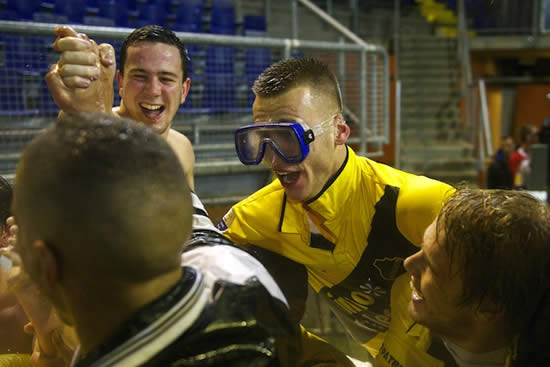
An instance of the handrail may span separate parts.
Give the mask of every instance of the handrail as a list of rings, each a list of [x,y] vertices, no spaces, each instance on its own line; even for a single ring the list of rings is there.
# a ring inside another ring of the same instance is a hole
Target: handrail
[[[363,47],[367,51],[374,51],[385,52],[384,48],[380,46],[368,43],[363,40],[345,26],[339,22],[312,2],[308,0],[298,0],[298,2],[302,4],[311,11],[342,34],[353,42]]]
[[[464,0],[459,0],[458,5],[458,43],[458,56],[460,59],[462,65],[463,75],[463,80],[466,84],[462,88],[472,86],[472,71],[470,55],[470,49],[468,33],[466,19],[466,12],[465,7]]]
[[[400,148],[401,140],[401,81],[396,79],[395,84],[395,149],[394,166],[399,169],[401,165],[401,146]]]
[[[401,91],[402,86],[400,78],[400,68],[399,64],[400,58],[400,46],[399,42],[400,34],[400,19],[401,15],[400,0],[394,0],[393,38],[394,56],[394,69],[395,91],[394,107],[395,111],[395,137],[394,166],[399,169],[401,165],[401,104],[402,100]]]
[[[485,82],[482,78],[478,82],[479,91],[481,106],[480,115],[481,113],[482,126],[479,128],[483,130],[483,134],[485,138],[485,144],[486,152],[487,156],[491,156],[493,154],[493,150],[491,138],[491,132],[489,118],[487,99],[486,92]]]
[[[252,37],[233,35],[206,34],[202,33],[179,32],[175,32],[177,36],[185,42],[196,42],[207,45],[245,47],[283,48],[286,46],[297,49],[331,50],[356,51],[360,51],[364,48],[358,45],[348,44],[343,44],[335,42],[299,40],[284,38],[256,37]],[[2,32],[23,34],[26,35],[40,35],[49,34],[53,35],[53,28],[59,24],[43,23],[33,22],[31,28],[27,23],[16,21],[10,21],[0,20],[0,28]],[[124,39],[134,28],[110,27],[103,27],[83,25],[77,25],[73,25],[79,32],[84,33],[92,37],[103,38]]]
[[[461,67],[461,81],[462,97],[465,103],[465,124],[464,129],[471,128],[471,140],[478,154],[478,170],[484,170],[486,157],[490,157],[493,153],[493,149],[485,82],[483,79],[479,79],[475,84],[473,80],[472,69],[470,54],[470,46],[466,18],[466,14],[464,0],[458,0],[458,14],[457,25],[458,29],[457,50],[457,54]]]

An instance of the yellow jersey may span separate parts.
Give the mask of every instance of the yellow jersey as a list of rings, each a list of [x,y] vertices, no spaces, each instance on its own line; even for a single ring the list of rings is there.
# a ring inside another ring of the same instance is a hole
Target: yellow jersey
[[[306,266],[308,273],[308,280],[313,289],[327,299],[332,309],[351,335],[362,344],[369,342],[368,349],[374,356],[379,349],[383,335],[390,323],[390,289],[395,279],[404,272],[403,260],[418,250],[425,230],[437,215],[444,201],[454,190],[448,185],[428,178],[407,173],[356,155],[348,146],[346,159],[342,166],[316,197],[306,202],[299,202],[288,199],[278,179],[232,207],[218,226],[229,239],[241,246],[252,244],[278,253]],[[310,227],[310,221],[315,224],[317,231]]]

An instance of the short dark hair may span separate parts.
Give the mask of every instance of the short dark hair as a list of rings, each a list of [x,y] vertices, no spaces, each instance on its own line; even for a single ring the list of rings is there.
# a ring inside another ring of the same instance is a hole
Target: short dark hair
[[[481,306],[482,302],[487,301],[496,306],[498,311],[503,312],[507,320],[515,327],[522,327],[538,307],[538,302],[550,284],[550,211],[546,204],[523,192],[502,190],[484,190],[463,188],[457,190],[444,204],[437,221],[437,234],[443,229],[443,245],[463,282],[462,304],[471,304]]]
[[[0,229],[3,230],[6,228],[6,221],[9,216],[11,216],[11,208],[13,197],[13,192],[11,184],[7,180],[7,179],[0,175]]]
[[[295,59],[286,59],[273,64],[261,73],[254,83],[252,89],[255,95],[262,97],[274,97],[282,94],[296,87],[305,85],[315,87],[317,91],[321,91],[332,94],[336,104],[342,112],[343,106],[341,93],[338,81],[335,75],[329,68],[327,64],[320,60],[315,58],[299,58]]]
[[[182,245],[191,232],[192,208],[190,202],[190,193],[182,165],[168,143],[149,128],[141,124],[111,115],[87,113],[66,116],[47,129],[26,147],[17,170],[17,180],[15,200],[16,219],[28,232],[49,244],[57,251],[65,268],[79,266],[84,276],[108,276],[135,281],[151,278],[180,267]]]
[[[121,74],[124,75],[125,62],[127,55],[127,49],[131,46],[137,43],[142,42],[162,43],[174,46],[179,50],[183,75],[183,82],[188,78],[188,65],[190,61],[188,57],[187,52],[183,43],[176,35],[173,31],[165,27],[157,25],[148,25],[136,29],[127,36],[122,45],[120,53],[120,62],[119,69]]]

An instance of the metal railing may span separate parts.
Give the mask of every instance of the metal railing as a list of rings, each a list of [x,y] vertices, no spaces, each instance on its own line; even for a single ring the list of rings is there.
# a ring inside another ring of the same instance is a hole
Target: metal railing
[[[485,159],[493,154],[493,150],[485,82],[482,78],[474,82],[472,74],[472,68],[471,64],[469,38],[466,20],[466,16],[464,0],[458,0],[458,40],[457,44],[458,48],[458,56],[461,69],[461,89],[465,107],[464,126],[464,131],[470,131],[470,135],[468,140],[472,143],[473,149],[477,156],[477,166],[479,171],[485,170]]]
[[[352,127],[352,134],[348,143],[357,145],[361,154],[374,156],[382,154],[381,145],[389,141],[389,70],[387,53],[383,48],[372,45],[276,38],[235,36],[181,32],[177,34],[189,49],[196,49],[191,53],[192,67],[192,87],[187,100],[174,119],[173,127],[187,134],[193,144],[198,168],[205,168],[212,162],[224,162],[228,165],[245,169],[237,159],[233,142],[233,132],[236,127],[252,123],[251,105],[253,98],[250,87],[256,77],[243,70],[249,67],[248,54],[255,50],[264,51],[269,54],[269,62],[254,65],[257,74],[272,62],[295,55],[314,56],[323,60],[343,78],[345,107],[345,112]],[[55,62],[59,55],[52,50],[54,24],[7,21],[0,21],[0,140],[14,149],[0,149],[0,155],[9,153],[11,157],[20,152],[27,141],[53,120],[57,113],[57,109],[50,97],[43,79],[49,64]],[[221,94],[218,85],[210,86],[210,71],[207,58],[210,48],[231,49],[232,59],[226,61],[230,66],[233,74],[218,74],[242,82],[220,87],[225,94]],[[117,52],[121,42],[133,29],[75,25],[75,29],[99,41],[113,43]],[[206,96],[213,91],[232,102],[222,101],[223,108],[214,105],[205,106]],[[11,141],[14,131],[16,136],[24,136],[13,145]],[[9,169],[0,167],[0,174],[10,174]],[[381,149],[371,149],[370,144]],[[242,71],[238,76],[237,69]],[[118,100],[118,89],[115,95]]]

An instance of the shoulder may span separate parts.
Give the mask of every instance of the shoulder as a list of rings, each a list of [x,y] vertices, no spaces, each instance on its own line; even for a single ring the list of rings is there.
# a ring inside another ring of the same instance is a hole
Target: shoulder
[[[213,246],[200,246],[184,252],[182,256],[184,265],[197,267],[206,278],[207,283],[214,283],[220,280],[240,285],[246,284],[253,279],[257,279],[267,290],[273,297],[278,299],[288,307],[287,301],[282,292],[266,269],[256,258],[244,251],[234,246],[224,245],[217,245]]]
[[[174,129],[170,129],[166,138],[166,140],[180,161],[189,180],[191,189],[194,189],[193,180],[193,172],[195,164],[195,158],[193,148],[191,143],[189,139],[184,135]]]
[[[261,225],[267,225],[275,220],[278,221],[279,217],[273,214],[277,208],[283,207],[284,189],[278,180],[276,180],[264,187],[232,206],[219,223],[218,228],[224,231],[230,229],[230,232],[243,226],[248,227],[254,223],[254,226]],[[230,236],[233,241],[240,243],[237,239]]]
[[[420,245],[425,230],[431,224],[438,214],[447,198],[453,194],[455,190],[453,187],[445,183],[422,176],[414,176],[400,187],[396,211],[396,220],[398,228],[409,241],[416,245]]]
[[[417,177],[416,175],[406,172],[373,160],[366,157],[357,156],[355,160],[361,175],[364,182],[376,185],[388,185],[396,187],[401,187]]]
[[[183,150],[192,152],[192,145],[189,139],[183,134],[173,129],[170,129],[167,136],[167,142],[171,145],[173,149],[179,151],[179,150]]]
[[[265,210],[265,205],[271,205],[277,203],[281,203],[284,195],[284,189],[278,180],[275,180],[241,201],[234,205],[233,208],[237,210],[249,211],[253,211],[257,208]]]

